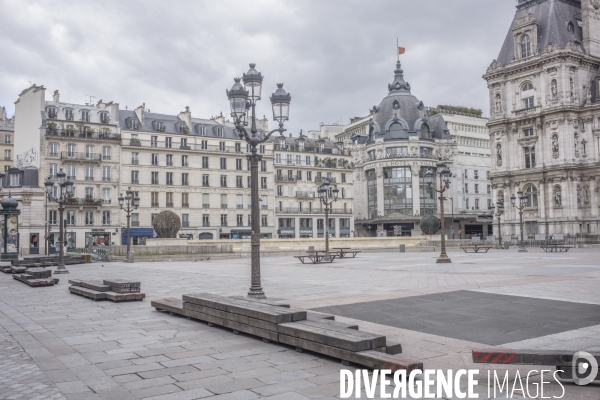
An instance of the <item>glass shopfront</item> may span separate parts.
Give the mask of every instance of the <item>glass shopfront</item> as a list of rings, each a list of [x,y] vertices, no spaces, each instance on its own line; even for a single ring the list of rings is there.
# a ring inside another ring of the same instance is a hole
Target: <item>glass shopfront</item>
[[[111,246],[111,234],[107,232],[85,232],[85,240],[86,248],[100,246]]]
[[[435,190],[437,187],[437,181],[436,168],[430,167],[421,167],[419,173],[420,201],[421,215],[432,215],[436,213],[437,207],[437,201],[436,197],[437,192]],[[430,179],[426,175],[428,170],[432,170],[432,175]],[[431,189],[428,184],[428,183],[430,181],[432,182]]]
[[[410,167],[391,167],[383,169],[384,177],[384,192],[385,200],[384,207],[385,215],[396,213],[407,215],[413,215],[412,175]]]
[[[368,170],[367,173],[367,179],[368,201],[368,218],[373,219],[378,217],[378,212],[377,207],[378,209],[377,198],[377,179],[375,170]]]
[[[29,254],[39,254],[39,241],[40,237],[39,233],[30,233],[29,242]]]

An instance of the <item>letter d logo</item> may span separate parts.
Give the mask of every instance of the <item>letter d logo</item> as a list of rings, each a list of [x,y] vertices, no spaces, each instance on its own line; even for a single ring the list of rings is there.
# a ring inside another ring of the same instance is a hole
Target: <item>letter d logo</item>
[[[572,361],[572,372],[573,380],[576,385],[584,386],[590,383],[595,379],[598,374],[598,364],[594,356],[586,352],[580,351],[574,354]]]

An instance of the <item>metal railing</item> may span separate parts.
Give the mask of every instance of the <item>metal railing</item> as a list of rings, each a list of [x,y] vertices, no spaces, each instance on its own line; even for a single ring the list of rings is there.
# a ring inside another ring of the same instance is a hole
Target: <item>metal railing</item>
[[[109,132],[111,133],[95,132],[82,132],[78,130],[64,130],[52,129],[46,128],[46,136],[50,136],[70,138],[90,139],[103,140],[121,140],[122,138],[120,134]]]
[[[276,213],[279,214],[325,214],[325,210],[318,208],[309,209],[304,207],[301,209],[297,207],[284,207],[282,208],[276,208]],[[329,214],[352,214],[352,208],[345,208],[347,209],[340,208],[330,209]]]
[[[240,154],[240,156],[250,154],[245,148],[236,150],[235,146],[227,146],[211,145],[199,143],[190,143],[189,140],[187,144],[183,145],[173,142],[172,141],[171,146],[167,146],[164,141],[153,142],[150,140],[131,139],[127,140],[123,140],[123,146],[134,146],[156,148],[168,148],[175,149],[177,148],[189,151],[212,152]],[[273,156],[273,150],[265,149],[264,152],[260,152],[261,155]]]
[[[565,236],[564,239],[558,240],[548,238],[545,240],[539,240],[531,239],[531,235],[525,235],[526,239],[522,242],[520,240],[520,235],[516,235],[511,238],[510,244],[513,246],[520,246],[533,248],[536,247],[543,247],[549,245],[560,244],[577,246],[580,245],[591,245],[600,244],[600,235],[584,234],[583,235],[571,236]],[[551,234],[550,237],[554,237]]]
[[[301,191],[297,191],[296,194],[296,198],[315,198],[317,197],[315,192]]]
[[[75,152],[61,152],[61,159],[68,160],[82,161],[99,162],[101,161],[101,154],[97,153]]]

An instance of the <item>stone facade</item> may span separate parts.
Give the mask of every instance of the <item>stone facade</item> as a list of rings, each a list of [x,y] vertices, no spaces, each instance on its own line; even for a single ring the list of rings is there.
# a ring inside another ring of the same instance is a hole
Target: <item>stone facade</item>
[[[0,108],[0,171],[6,172],[12,166],[14,155],[14,117],[9,119],[4,106],[0,107]]]
[[[568,234],[600,233],[600,226],[597,179],[600,174],[600,100],[599,80],[600,53],[597,44],[600,39],[600,4],[596,1],[544,1],[520,0],[514,20],[498,59],[493,61],[484,77],[488,84],[491,114],[489,124],[492,158],[492,180],[495,204],[497,199],[503,200],[506,212],[503,218],[502,235],[519,235],[519,212],[511,205],[510,197],[520,189],[529,197],[524,212],[524,230],[526,235],[559,233]]]
[[[356,132],[351,138],[352,157],[356,168],[354,175],[355,189],[354,212],[358,233],[362,236],[368,236],[392,234],[395,226],[400,226],[403,235],[420,234],[419,224],[422,215],[439,213],[437,196],[427,183],[426,171],[435,170],[439,159],[443,160],[452,169],[456,145],[449,132],[441,115],[430,116],[424,104],[411,94],[410,84],[405,81],[399,60],[394,73],[394,80],[388,87],[389,93],[378,106],[374,106],[366,132],[364,128],[365,120],[357,120],[346,130]],[[439,184],[436,176],[435,185]]]
[[[318,197],[317,188],[326,180],[330,182],[330,188],[336,186],[339,190],[338,200],[333,203],[329,216],[329,226],[328,230],[330,237],[349,237],[354,235],[353,202],[353,167],[350,150],[344,147],[344,143],[337,143],[323,139],[312,139],[301,134],[297,137],[277,137],[270,139],[274,145],[275,156],[274,163],[276,188],[275,193],[275,211],[277,219],[277,238],[315,238],[324,237],[325,216],[324,207]]]

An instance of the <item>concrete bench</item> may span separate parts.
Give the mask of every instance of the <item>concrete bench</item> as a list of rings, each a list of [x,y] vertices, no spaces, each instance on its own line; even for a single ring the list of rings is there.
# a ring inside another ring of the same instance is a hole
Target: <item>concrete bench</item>
[[[486,254],[490,249],[494,247],[494,246],[487,245],[471,244],[473,245],[469,245],[461,246],[465,253],[471,252],[476,253],[483,249]]]
[[[340,258],[344,258],[349,254],[353,255],[350,257],[355,258],[358,253],[362,252],[363,251],[353,250],[349,248],[333,248],[338,256]]]
[[[145,294],[140,292],[141,287],[139,282],[117,279],[98,281],[85,281],[76,279],[72,279],[68,282],[72,285],[68,288],[70,293],[86,297],[95,301],[102,300],[109,300],[114,302],[133,301],[140,301],[145,298]]]
[[[573,379],[572,371],[573,357],[579,351],[575,350],[568,351],[562,350],[533,350],[519,349],[515,350],[507,348],[486,348],[482,349],[472,349],[472,358],[474,363],[481,363],[503,365],[526,365],[555,366],[559,372],[558,376],[562,379],[568,380]],[[591,356],[595,358],[596,362],[600,365],[600,352],[588,352]],[[585,363],[586,359],[580,358],[577,364]],[[600,371],[593,380],[597,381],[600,380]]]
[[[304,264],[307,259],[314,264],[319,263],[329,262],[329,263],[333,262],[336,257],[340,257],[338,253],[325,253],[327,254],[317,252],[313,254],[312,253],[307,255],[293,256],[293,257],[298,259]]]
[[[403,369],[409,371],[422,368],[423,363],[397,355],[402,352],[402,345],[387,343],[385,336],[359,331],[357,325],[335,321],[331,315],[297,309],[290,307],[284,307],[268,300],[255,300],[246,298],[217,296],[206,293],[183,295],[181,300],[174,298],[168,298],[152,301],[151,305],[160,311],[166,311],[173,315],[180,315],[190,319],[195,319],[206,322],[211,326],[217,325],[231,329],[235,333],[243,332],[260,337],[267,342],[271,341],[293,346],[298,351],[312,351],[340,359],[344,364],[355,363],[371,368]]]

